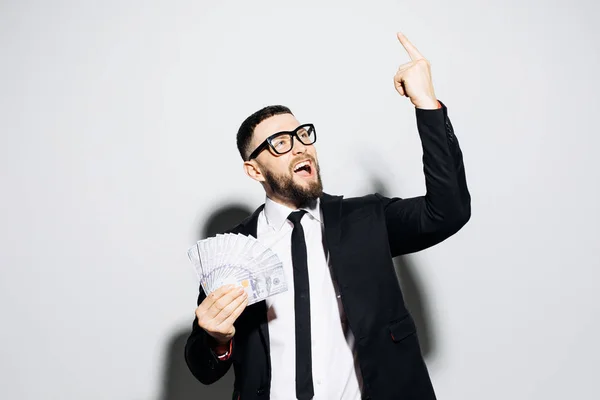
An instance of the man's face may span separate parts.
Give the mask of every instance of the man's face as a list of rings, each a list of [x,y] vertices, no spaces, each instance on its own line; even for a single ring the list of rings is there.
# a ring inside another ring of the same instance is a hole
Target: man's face
[[[265,188],[269,196],[299,208],[306,206],[322,194],[322,185],[319,170],[315,145],[304,145],[295,136],[292,150],[284,154],[276,154],[270,148],[263,151],[253,160],[257,165],[258,173],[254,176],[249,173],[254,179],[264,182]],[[299,121],[291,114],[279,114],[266,119],[256,126],[251,142],[251,151],[258,147],[267,138],[276,133],[284,131],[292,131],[300,125]]]

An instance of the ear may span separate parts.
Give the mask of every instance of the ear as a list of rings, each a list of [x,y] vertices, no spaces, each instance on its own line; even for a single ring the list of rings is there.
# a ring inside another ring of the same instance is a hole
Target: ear
[[[249,160],[251,161],[245,161],[243,165],[243,167],[247,175],[251,178],[259,182],[264,182],[265,180],[264,176],[262,173],[260,165],[254,160]]]

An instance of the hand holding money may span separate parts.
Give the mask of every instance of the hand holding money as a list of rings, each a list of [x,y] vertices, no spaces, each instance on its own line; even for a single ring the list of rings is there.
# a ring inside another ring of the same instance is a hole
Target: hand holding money
[[[246,307],[248,303],[248,297],[243,288],[235,285],[226,285],[210,293],[201,303],[196,310],[196,315],[198,319],[198,325],[202,328],[220,344],[226,344],[232,339],[235,334],[235,330],[234,323]]]

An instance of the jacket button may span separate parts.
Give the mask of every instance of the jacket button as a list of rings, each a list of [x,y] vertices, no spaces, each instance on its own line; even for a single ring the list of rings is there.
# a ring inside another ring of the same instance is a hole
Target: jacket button
[[[256,395],[263,395],[265,392],[264,388],[259,388],[256,393],[258,394]]]

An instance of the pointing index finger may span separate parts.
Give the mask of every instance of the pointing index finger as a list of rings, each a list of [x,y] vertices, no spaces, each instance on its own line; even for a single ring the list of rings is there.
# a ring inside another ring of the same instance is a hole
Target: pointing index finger
[[[414,45],[400,32],[397,32],[397,37],[400,42],[406,50],[408,53],[412,61],[415,61],[424,58]]]

